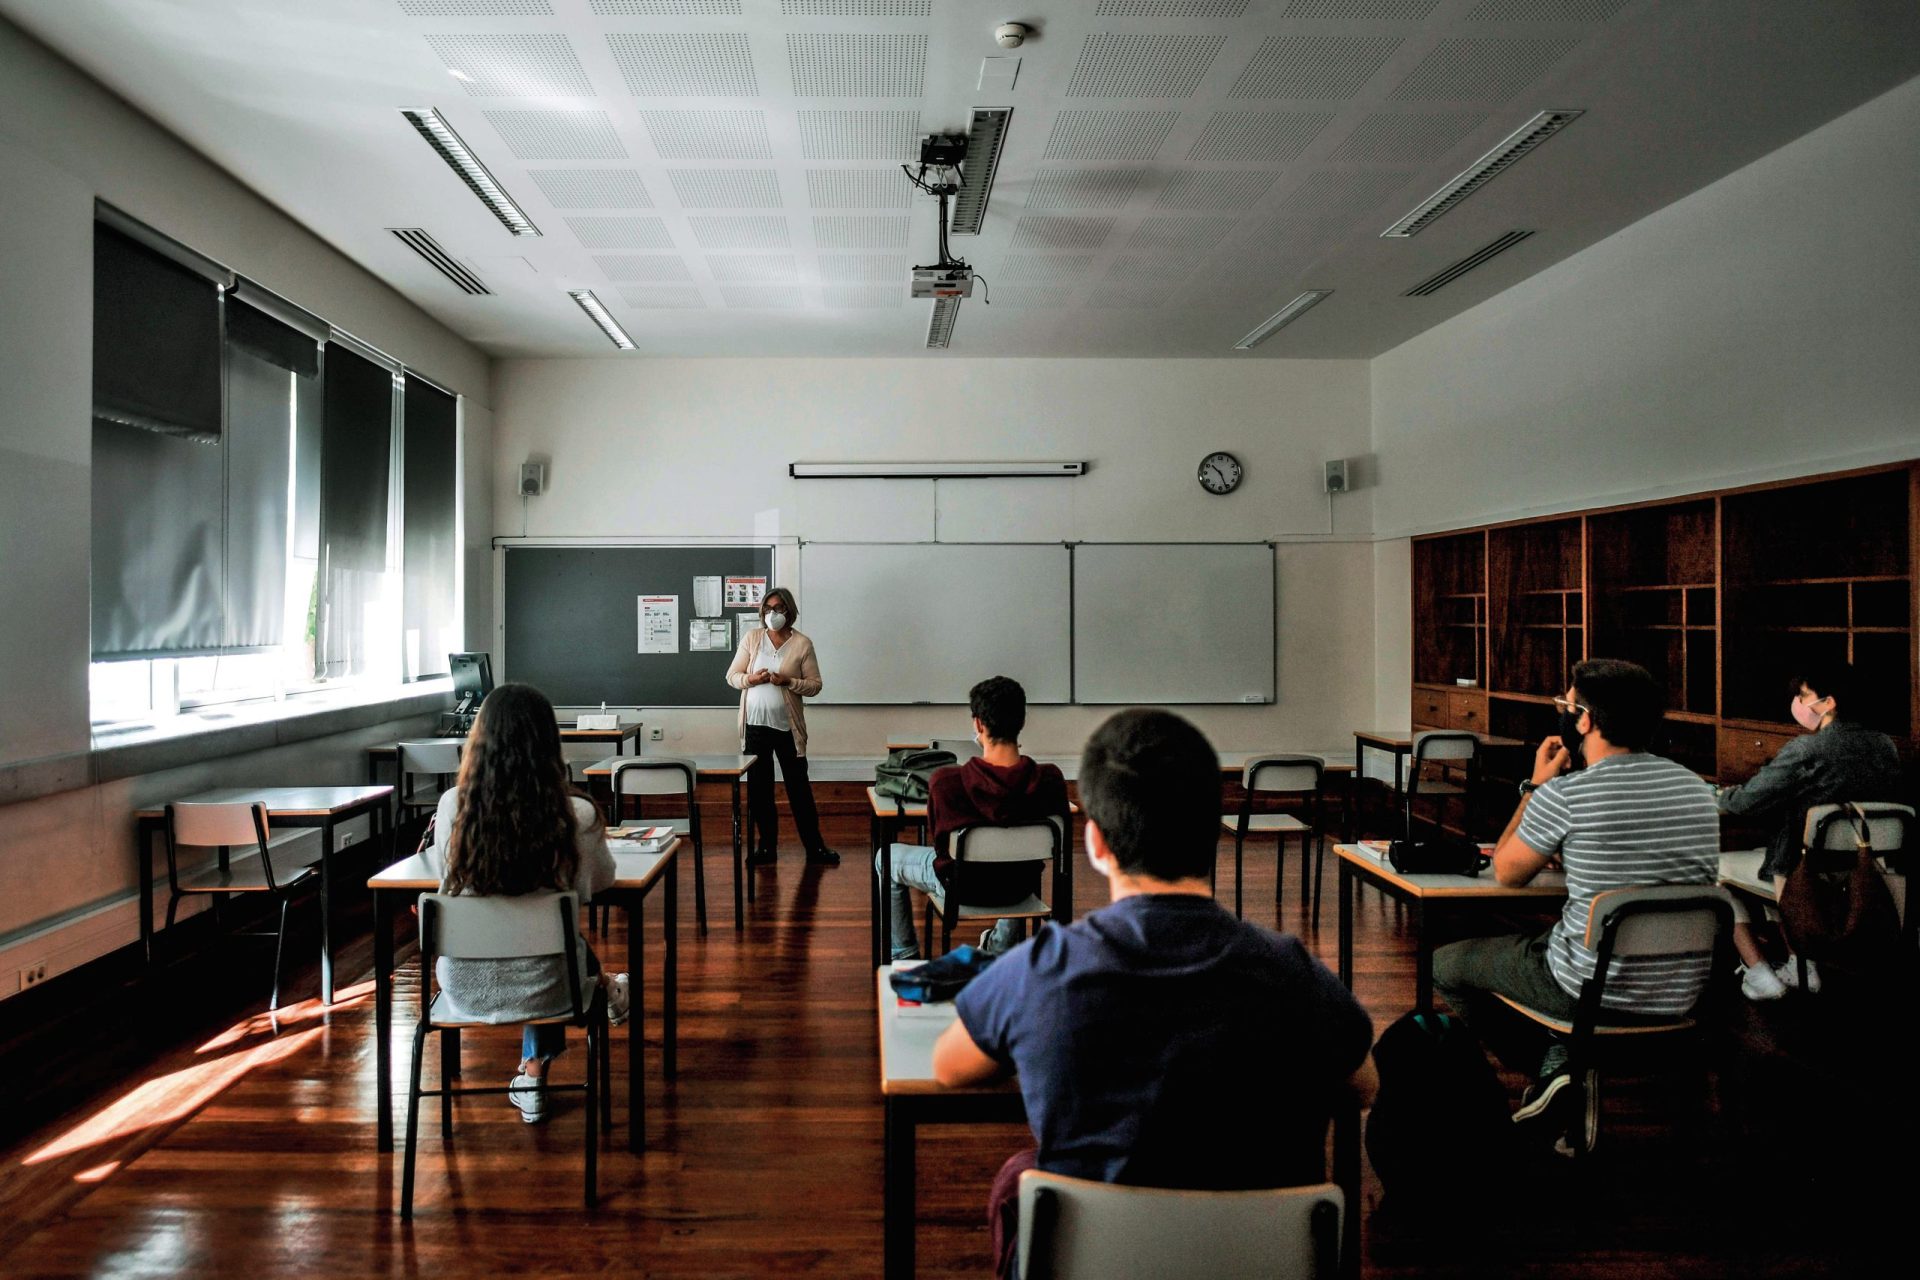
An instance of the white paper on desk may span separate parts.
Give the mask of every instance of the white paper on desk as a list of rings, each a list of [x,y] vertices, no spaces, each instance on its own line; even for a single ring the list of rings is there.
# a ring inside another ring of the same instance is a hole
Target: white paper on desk
[[[731,620],[727,617],[690,619],[688,624],[689,652],[729,651],[731,647]]]
[[[677,595],[644,595],[638,597],[638,654],[674,654],[679,652],[679,601]]]

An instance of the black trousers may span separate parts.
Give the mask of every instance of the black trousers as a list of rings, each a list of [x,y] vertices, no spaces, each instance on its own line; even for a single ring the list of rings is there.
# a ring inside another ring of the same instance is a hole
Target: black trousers
[[[777,810],[773,787],[774,761],[778,760],[794,822],[803,850],[809,853],[824,848],[805,758],[797,753],[792,732],[748,724],[745,729],[744,752],[759,757],[747,772],[748,798],[755,849],[773,852],[778,846]]]

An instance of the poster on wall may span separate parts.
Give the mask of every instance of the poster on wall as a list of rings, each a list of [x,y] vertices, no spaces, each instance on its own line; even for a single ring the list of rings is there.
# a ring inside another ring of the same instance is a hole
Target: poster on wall
[[[676,595],[638,596],[638,654],[671,654],[679,652],[679,601]]]
[[[726,608],[757,609],[764,598],[767,588],[767,578],[763,576],[729,576],[724,579],[724,603]]]
[[[693,580],[693,612],[696,618],[717,618],[722,612],[723,578],[719,575],[707,576],[695,576]]]
[[[731,649],[731,620],[727,617],[690,619],[688,624],[689,652],[702,652],[727,651]]]

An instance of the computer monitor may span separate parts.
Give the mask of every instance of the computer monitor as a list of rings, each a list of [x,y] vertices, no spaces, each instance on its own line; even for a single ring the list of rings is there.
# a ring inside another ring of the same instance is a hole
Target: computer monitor
[[[464,652],[448,654],[454,689],[458,699],[455,710],[459,714],[470,714],[477,710],[480,703],[493,687],[489,653],[483,652]]]

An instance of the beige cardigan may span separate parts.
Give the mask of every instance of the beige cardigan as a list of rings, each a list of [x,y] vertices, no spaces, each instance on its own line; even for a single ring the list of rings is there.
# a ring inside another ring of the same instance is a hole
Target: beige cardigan
[[[778,672],[791,677],[791,683],[781,687],[791,722],[796,754],[805,757],[807,734],[802,699],[819,694],[823,684],[811,640],[797,630],[791,632],[788,641],[779,648]],[[736,728],[744,750],[748,674],[768,633],[764,628],[753,628],[743,634],[727,674],[728,684],[742,691]]]

